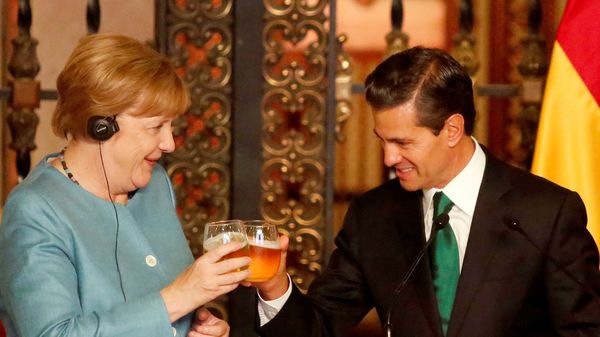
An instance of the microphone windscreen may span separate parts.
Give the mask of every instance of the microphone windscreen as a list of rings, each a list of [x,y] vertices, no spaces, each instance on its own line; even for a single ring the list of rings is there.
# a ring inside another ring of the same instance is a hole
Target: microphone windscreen
[[[446,213],[442,213],[434,219],[433,224],[436,230],[440,230],[442,229],[448,224],[449,220],[449,215]]]
[[[507,216],[502,217],[502,221],[506,226],[512,230],[520,232],[522,232],[522,229],[520,225],[518,220],[516,218]]]

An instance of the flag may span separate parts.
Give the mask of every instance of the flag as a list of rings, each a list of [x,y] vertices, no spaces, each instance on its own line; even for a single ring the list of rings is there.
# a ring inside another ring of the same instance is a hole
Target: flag
[[[600,67],[600,0],[569,0],[561,20],[553,48],[542,106],[532,167],[532,172],[579,193],[585,204],[588,217],[588,229],[593,235],[597,245],[600,246]]]

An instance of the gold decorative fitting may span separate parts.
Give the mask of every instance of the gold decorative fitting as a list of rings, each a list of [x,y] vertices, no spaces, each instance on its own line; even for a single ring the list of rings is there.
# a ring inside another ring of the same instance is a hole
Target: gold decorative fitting
[[[34,109],[40,106],[40,84],[34,79],[39,72],[40,68],[36,50],[38,41],[30,35],[31,17],[31,10],[29,2],[23,2],[19,8],[18,22],[19,26],[19,35],[12,40],[13,50],[8,66],[9,71],[13,78],[10,84],[12,88],[12,96],[9,101],[10,109],[6,116],[6,121],[9,127],[11,138],[10,148],[15,150],[17,154],[17,170],[21,179],[29,173],[31,160],[30,152],[36,148],[35,139],[39,118]]]
[[[407,34],[399,30],[394,29],[387,34],[386,37],[387,46],[384,55],[383,60],[392,55],[408,49],[409,38]]]
[[[336,58],[337,62],[336,67],[336,85],[335,89],[336,97],[336,124],[335,128],[336,138],[339,141],[344,141],[345,138],[342,132],[343,126],[352,113],[352,105],[351,101],[352,91],[352,69],[350,59],[348,55],[343,48],[343,43],[347,42],[347,37],[344,33],[337,37],[336,42],[337,49]]]
[[[454,47],[452,52],[452,56],[462,65],[467,73],[472,77],[474,76],[479,68],[480,64],[475,51],[475,38],[473,34],[465,32],[460,32],[454,39]]]

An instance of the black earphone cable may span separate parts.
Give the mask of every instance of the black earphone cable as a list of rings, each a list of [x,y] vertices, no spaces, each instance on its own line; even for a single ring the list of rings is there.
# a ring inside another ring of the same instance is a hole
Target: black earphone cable
[[[120,288],[125,302],[127,302],[127,298],[124,289],[123,283],[118,257],[118,246],[119,230],[120,226],[118,214],[111,192],[109,183],[107,175],[103,158],[102,149],[102,142],[99,142],[99,150],[102,167],[107,187],[109,199],[111,203],[114,210],[116,221],[116,228],[115,247],[114,251],[116,266],[119,278]]]

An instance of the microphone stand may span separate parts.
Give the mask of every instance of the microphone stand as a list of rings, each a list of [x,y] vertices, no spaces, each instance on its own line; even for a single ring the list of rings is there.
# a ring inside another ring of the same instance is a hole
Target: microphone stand
[[[392,326],[391,322],[391,318],[392,310],[396,303],[398,299],[399,295],[402,291],[418,265],[427,251],[430,245],[433,241],[438,231],[443,228],[447,225],[449,221],[449,217],[447,213],[443,213],[434,219],[432,231],[430,237],[427,241],[425,245],[418,254],[409,269],[405,274],[402,280],[398,286],[394,289],[392,301],[387,311],[385,327],[387,333],[387,337],[391,337]]]

